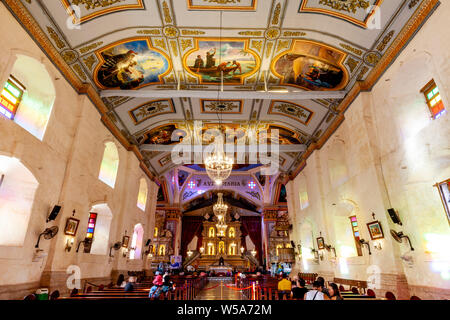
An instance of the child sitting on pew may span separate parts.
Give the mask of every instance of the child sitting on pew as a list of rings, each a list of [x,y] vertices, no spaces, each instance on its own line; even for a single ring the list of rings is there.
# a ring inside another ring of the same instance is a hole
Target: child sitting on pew
[[[153,281],[153,285],[154,285],[150,290],[149,294],[149,298],[158,298],[161,293],[163,284],[163,278],[160,273],[158,270],[155,274],[157,275]]]

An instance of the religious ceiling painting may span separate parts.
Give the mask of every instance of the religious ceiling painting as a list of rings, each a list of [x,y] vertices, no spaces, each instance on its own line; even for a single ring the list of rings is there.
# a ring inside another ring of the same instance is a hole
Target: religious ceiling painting
[[[265,130],[260,131],[260,135],[259,139],[263,139],[263,141],[266,136],[268,143],[270,143],[270,138],[273,130],[278,130],[279,139],[279,143],[280,145],[284,145],[301,144],[305,142],[304,139],[306,139],[299,134],[285,127],[276,125],[269,125],[268,128],[264,129]]]
[[[68,13],[72,18],[74,23],[83,23],[92,19],[111,13],[126,10],[130,10],[145,9],[143,2],[143,0],[60,0],[62,4]]]
[[[213,100],[201,99],[201,113],[224,114],[242,114],[242,110],[243,100]]]
[[[289,117],[307,126],[313,116],[314,112],[302,106],[288,101],[277,100],[272,101],[269,109],[268,114],[281,115]]]
[[[184,130],[178,129],[177,125],[173,124],[168,124],[153,129],[143,135],[137,139],[140,144],[156,144],[169,145],[181,142],[183,137],[187,135]]]
[[[302,0],[299,11],[301,13],[313,13],[329,15],[347,21],[363,28],[367,28],[372,16],[376,15],[376,10],[384,0]]]
[[[256,53],[248,48],[249,39],[224,39],[220,41],[214,38],[210,39],[195,39],[195,48],[189,51],[184,57],[184,68],[190,73],[198,78],[201,84],[221,84],[221,75],[223,72],[224,84],[230,85],[243,84],[244,79],[252,75],[257,72],[260,66],[260,59]]]
[[[188,9],[191,10],[236,10],[251,11],[255,11],[257,4],[257,0],[187,0]]]
[[[297,40],[293,44],[290,50],[281,54],[275,58],[272,67],[273,73],[281,79],[281,84],[302,88],[308,90],[318,91],[329,90],[338,90],[342,89],[346,86],[349,77],[346,69],[343,64],[346,54],[334,48],[315,42],[301,40]]]
[[[167,114],[175,113],[175,108],[172,99],[159,99],[161,100],[150,101],[143,104],[129,111],[129,115],[135,124],[139,124],[147,120],[156,116]]]
[[[242,128],[240,124],[232,123],[206,123],[202,129],[202,138],[204,144],[210,144],[214,142],[215,136],[218,133],[214,131],[217,131],[220,126],[220,130],[223,134],[224,139],[226,139],[226,142],[235,142],[240,139],[245,137],[246,133],[244,128]]]
[[[135,89],[154,84],[163,84],[162,78],[170,72],[172,68],[170,60],[166,54],[159,50],[152,47],[149,40],[144,38],[139,38],[113,44],[96,52],[97,56],[101,62],[97,67],[94,73],[96,85],[103,89]]]

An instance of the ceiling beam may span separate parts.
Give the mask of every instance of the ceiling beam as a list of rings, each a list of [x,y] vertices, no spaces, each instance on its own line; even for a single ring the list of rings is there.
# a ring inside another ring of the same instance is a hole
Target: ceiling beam
[[[157,152],[170,152],[174,149],[174,145],[149,144],[145,144],[140,146],[140,151]],[[278,145],[278,149],[280,153],[287,152],[303,152],[307,150],[307,146],[303,144],[293,144],[291,145]],[[237,152],[235,145],[231,144],[232,145],[224,145],[224,152]],[[192,146],[192,151],[201,152],[206,151],[207,145],[203,146]],[[257,145],[262,149],[261,152],[271,152],[271,145]],[[259,152],[259,149],[257,148],[250,150],[250,146],[246,145],[244,153],[248,153],[252,152],[253,153]],[[202,149],[198,150],[197,147],[202,147]],[[191,147],[190,144],[186,146]]]
[[[297,100],[324,99],[343,99],[346,95],[346,91],[290,91],[286,90],[286,92],[282,91],[230,91],[194,90],[144,90],[104,90],[100,92],[100,97],[114,97],[118,96],[140,98],[202,98],[217,99],[219,95],[222,100],[229,99],[249,99],[272,100],[280,99]]]

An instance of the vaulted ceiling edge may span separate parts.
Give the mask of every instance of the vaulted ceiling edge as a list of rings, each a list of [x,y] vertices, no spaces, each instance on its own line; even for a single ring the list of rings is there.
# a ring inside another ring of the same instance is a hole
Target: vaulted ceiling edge
[[[19,22],[32,37],[38,45],[42,48],[44,52],[65,78],[79,94],[86,94],[96,107],[100,113],[102,122],[127,151],[132,151],[136,156],[140,162],[140,166],[149,179],[158,183],[158,181],[154,174],[150,172],[144,162],[144,158],[139,149],[135,146],[131,145],[127,139],[114,123],[110,119],[107,115],[108,109],[99,95],[96,89],[90,84],[84,83],[76,76],[74,71],[70,67],[64,60],[35,20],[20,1],[12,0],[5,0],[3,1]]]
[[[257,90],[267,78],[275,90],[287,86],[302,87],[296,81],[284,81],[284,77],[274,69],[282,56],[284,65],[298,54],[303,55],[303,51],[297,51],[296,46],[317,46],[323,49],[328,48],[328,54],[336,60],[321,60],[327,62],[334,61],[333,67],[342,70],[340,81],[327,83],[333,85],[330,90],[344,87],[347,94],[343,100],[308,100],[323,107],[328,111],[320,116],[321,122],[314,121],[314,128],[306,128],[314,113],[301,103],[292,102],[289,111],[271,112],[273,104],[261,120],[260,114],[264,103],[253,100],[248,120],[243,112],[243,100],[240,105],[230,104],[230,120],[236,126],[256,119],[264,125],[270,124],[269,117],[277,126],[294,128],[293,132],[307,139],[307,151],[296,155],[288,155],[286,179],[293,178],[306,166],[307,159],[316,150],[322,147],[345,119],[344,113],[361,91],[370,90],[439,3],[438,0],[412,0],[392,2],[373,0],[374,5],[385,5],[393,16],[377,36],[373,45],[358,44],[348,39],[322,31],[292,28],[292,19],[299,19],[292,11],[287,12],[288,2],[283,0],[273,0],[271,4],[247,0],[242,3],[253,4],[244,10],[249,14],[263,8],[258,17],[267,13],[263,10],[269,9],[267,29],[251,27],[241,30],[229,28],[227,37],[234,50],[241,49],[240,55],[245,56],[243,68],[239,70],[239,64],[231,65],[230,78],[235,90]],[[209,82],[213,77],[204,73],[212,71],[186,64],[186,60],[198,57],[206,50],[221,43],[213,33],[214,27],[188,27],[177,21],[173,1],[160,1],[126,0],[125,4],[136,3],[128,8],[122,5],[112,9],[90,10],[98,13],[90,16],[83,24],[92,24],[129,9],[134,14],[148,10],[159,11],[160,17],[153,16],[155,21],[161,18],[161,26],[122,28],[82,43],[72,46],[55,21],[37,22],[24,3],[16,0],[2,0],[78,93],[87,95],[101,114],[102,122],[127,150],[133,152],[140,162],[140,166],[152,180],[172,168],[158,152],[149,152],[160,165],[159,172],[137,145],[137,138],[155,128],[170,124],[176,126],[183,122],[176,118],[170,123],[160,117],[164,114],[175,114],[176,108],[164,110],[165,105],[157,105],[160,111],[138,110],[137,106],[148,106],[149,101],[142,101],[131,107],[132,111],[145,111],[145,115],[137,121],[136,115],[128,112],[126,120],[115,110],[133,102],[131,98],[117,97],[120,102],[99,97],[99,89],[107,87],[97,81],[97,73],[89,74],[93,70],[99,70],[103,52],[116,43],[126,43],[133,39],[141,38],[148,42],[148,49],[167,60],[167,64],[158,75],[159,82],[153,80],[156,90],[176,89],[176,79],[181,76],[185,81],[184,89],[214,90]],[[311,9],[316,0],[303,0],[297,13],[303,13],[305,18],[313,16],[341,16],[332,10],[320,10],[320,14],[304,13]],[[193,104],[191,99],[180,98],[176,101],[185,121],[193,119]],[[201,8],[200,1],[194,0],[186,12],[209,11],[213,8]],[[215,107],[201,103],[203,119]],[[305,113],[302,118],[287,120],[290,112]],[[313,90],[328,90],[303,80],[303,87],[314,85]],[[282,25],[287,14],[291,14],[291,27]],[[397,21],[396,18],[403,9],[410,12]],[[130,117],[135,119],[132,130],[123,121],[130,121]],[[184,12],[180,1],[176,3],[178,12]],[[321,37],[332,44],[328,46],[325,40],[316,39],[318,33],[322,33]],[[264,66],[270,70],[266,76],[260,69]],[[307,56],[307,60],[312,58],[318,61],[319,56]],[[37,3],[30,0],[23,0],[28,4]],[[355,16],[365,12],[357,9]],[[87,61],[95,56],[98,61]],[[310,33],[306,39],[304,30]],[[147,86],[150,82],[138,82]],[[128,45],[121,49],[131,50]],[[154,118],[150,127],[148,120]],[[105,65],[112,62],[103,60]]]

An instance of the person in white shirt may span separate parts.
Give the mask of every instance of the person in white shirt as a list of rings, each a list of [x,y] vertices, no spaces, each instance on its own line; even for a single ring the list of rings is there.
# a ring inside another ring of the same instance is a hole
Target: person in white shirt
[[[305,294],[304,300],[324,300],[324,294],[319,290],[321,286],[321,284],[317,281],[316,280],[313,284],[313,289],[309,291]]]

